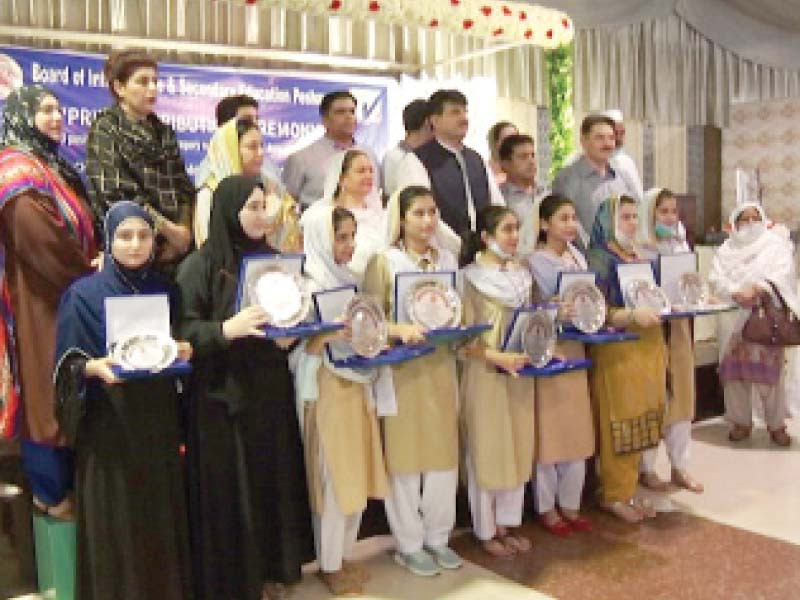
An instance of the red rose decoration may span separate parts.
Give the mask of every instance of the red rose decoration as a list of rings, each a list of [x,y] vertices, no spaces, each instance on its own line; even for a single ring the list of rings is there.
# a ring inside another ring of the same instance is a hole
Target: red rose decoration
[[[438,19],[432,19],[429,24],[430,27],[437,27],[439,26],[439,22]]]
[[[473,27],[474,23],[475,22],[471,19],[465,19],[463,22],[463,27],[466,31],[467,30]]]
[[[519,16],[520,20],[523,21],[527,20],[527,13],[524,11],[520,11]]]
[[[341,7],[341,0],[332,0],[329,6],[330,9],[335,11],[340,9]]]
[[[502,8],[503,15],[509,17],[507,16],[511,16],[513,13],[513,12],[509,7],[504,5]]]
[[[372,0],[374,1],[371,1],[368,7],[369,11],[374,12],[376,12],[380,10],[380,4],[376,0]]]
[[[527,29],[524,34],[524,36],[526,39],[530,39],[532,37],[533,33],[532,29]]]
[[[551,29],[546,32],[546,36],[548,39],[552,39],[553,37],[553,30]]]
[[[490,6],[484,5],[480,9],[484,16],[488,17],[490,16],[492,12],[492,8]]]
[[[565,18],[565,19],[562,20],[562,23],[565,29],[568,29],[569,27],[569,20]]]
[[[455,7],[456,7],[460,6],[461,2],[461,0],[450,0],[451,5]]]
[[[497,28],[499,29],[495,29],[492,33],[493,36],[499,36],[503,34],[504,30],[503,28]]]

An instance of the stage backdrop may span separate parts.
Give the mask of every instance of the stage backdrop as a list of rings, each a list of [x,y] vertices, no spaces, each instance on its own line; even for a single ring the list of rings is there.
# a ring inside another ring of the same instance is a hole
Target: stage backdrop
[[[259,123],[265,138],[267,155],[280,166],[288,155],[312,142],[323,134],[317,109],[324,94],[337,89],[349,89],[358,100],[358,141],[382,157],[391,139],[397,139],[396,121],[390,125],[390,115],[397,113],[392,98],[396,96],[397,82],[390,78],[244,69],[238,68],[160,64],[158,71],[159,94],[156,109],[158,116],[175,129],[190,175],[204,157],[208,142],[216,127],[214,108],[220,99],[233,94],[249,94],[259,101]],[[0,107],[11,90],[24,84],[41,83],[51,88],[61,101],[65,119],[64,153],[83,171],[86,139],[94,113],[112,102],[103,73],[104,55],[27,49],[0,45]]]

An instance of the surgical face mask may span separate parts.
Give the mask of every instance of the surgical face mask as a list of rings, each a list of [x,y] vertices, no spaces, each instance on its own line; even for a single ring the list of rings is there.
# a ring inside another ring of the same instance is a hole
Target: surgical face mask
[[[514,255],[506,252],[500,247],[496,240],[491,240],[487,246],[489,250],[503,260],[510,260],[514,258]]]
[[[675,239],[679,237],[678,228],[677,226],[671,226],[660,223],[656,223],[655,228],[655,232],[656,238],[660,240],[664,240]]]
[[[742,243],[749,244],[757,240],[766,230],[766,225],[762,222],[753,222],[740,226],[736,231],[736,239]]]

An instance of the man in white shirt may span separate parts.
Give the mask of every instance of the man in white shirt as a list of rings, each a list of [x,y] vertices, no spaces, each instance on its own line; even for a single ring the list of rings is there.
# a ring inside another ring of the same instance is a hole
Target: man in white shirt
[[[523,134],[513,134],[505,138],[501,143],[498,150],[499,163],[505,175],[505,182],[499,186],[508,207],[514,210],[520,220],[518,255],[524,257],[532,253],[535,249],[538,231],[538,214],[539,202],[548,192],[536,186],[537,164],[536,166],[535,143],[531,136]]]
[[[424,99],[415,99],[403,109],[403,122],[406,133],[404,140],[400,141],[396,147],[390,150],[385,154],[382,167],[383,189],[385,196],[390,197],[399,187],[400,175],[409,168],[405,163],[410,159],[416,160],[414,150],[432,139],[433,133],[429,118],[428,102]]]
[[[323,137],[288,157],[283,170],[283,181],[288,192],[305,208],[322,198],[329,161],[338,152],[357,147],[368,154],[376,167],[378,163],[370,150],[357,145],[354,136],[357,126],[356,110],[358,101],[349,91],[341,90],[327,93],[321,101],[319,109],[322,122],[326,130]],[[379,188],[378,168],[373,169],[375,190]]]
[[[614,121],[615,149],[609,161],[611,166],[616,172],[619,177],[624,180],[629,190],[636,192],[634,198],[642,203],[644,197],[644,193],[642,181],[637,167],[631,156],[623,149],[626,132],[622,112],[618,109],[611,109],[602,113]]]

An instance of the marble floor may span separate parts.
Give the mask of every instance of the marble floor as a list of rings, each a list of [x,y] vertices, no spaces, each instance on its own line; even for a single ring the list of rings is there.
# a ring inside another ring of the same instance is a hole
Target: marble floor
[[[783,450],[771,444],[764,429],[756,429],[752,439],[735,445],[727,440],[727,425],[718,418],[694,425],[693,474],[707,486],[704,494],[674,490],[662,495],[644,491],[662,511],[656,519],[639,526],[627,525],[590,506],[585,511],[595,523],[595,532],[574,535],[566,539],[554,538],[528,516],[523,530],[534,542],[534,551],[511,560],[494,559],[484,554],[466,529],[455,534],[452,545],[467,559],[464,568],[432,578],[417,578],[393,563],[389,536],[379,536],[358,542],[357,553],[369,568],[372,576],[363,597],[375,600],[519,600],[546,598],[581,599],[743,599],[796,600],[800,595],[800,441]],[[330,597],[310,567],[290,597],[295,600],[318,600]],[[669,469],[663,449],[658,460],[658,470],[666,479]],[[800,419],[789,421],[790,433],[800,440]],[[0,569],[0,577],[8,575],[8,569]]]

